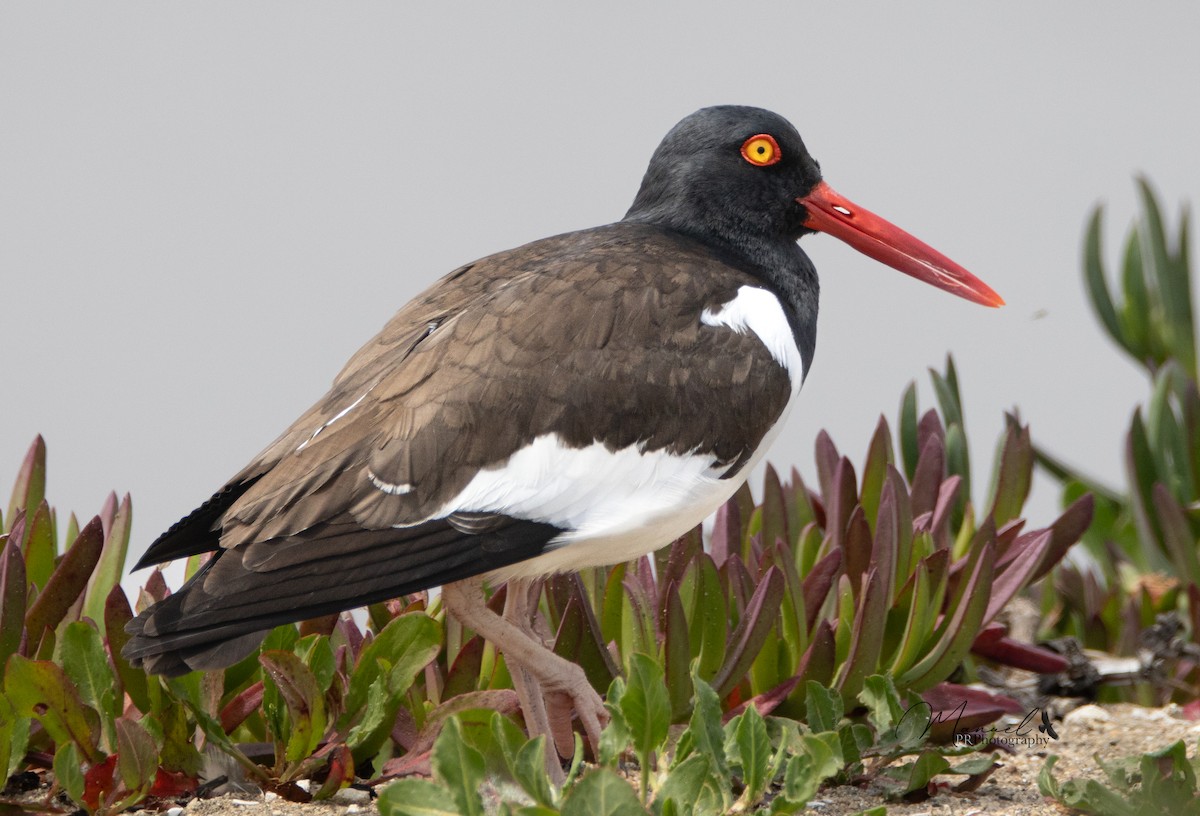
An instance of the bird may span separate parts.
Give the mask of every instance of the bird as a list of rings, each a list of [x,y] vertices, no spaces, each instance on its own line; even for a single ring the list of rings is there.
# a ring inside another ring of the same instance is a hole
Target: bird
[[[799,240],[815,232],[831,235],[888,266],[975,303],[995,308],[1004,302],[990,287],[944,255],[831,189],[792,123],[775,113],[756,107],[724,105],[700,109],[674,125],[654,151],[632,205],[620,221],[539,240],[460,266],[410,301],[344,366],[325,395],[205,502],[155,540],[134,569],[203,553],[213,555],[178,591],[144,610],[129,623],[124,657],[149,672],[169,675],[225,667],[249,655],[274,626],[338,612],[440,586],[446,610],[505,654],[529,731],[562,736],[553,710],[573,710],[594,747],[607,712],[579,666],[553,654],[531,627],[532,588],[542,576],[631,560],[662,547],[696,526],[737,491],[780,431],[814,359],[820,282]],[[484,586],[510,582],[503,615],[486,606]]]

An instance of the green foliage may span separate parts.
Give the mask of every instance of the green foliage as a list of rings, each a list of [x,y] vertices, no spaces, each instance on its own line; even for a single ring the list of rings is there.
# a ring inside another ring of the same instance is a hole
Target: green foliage
[[[1200,760],[1194,757],[1189,760],[1184,742],[1179,741],[1165,748],[1142,755],[1107,761],[1095,756],[1096,761],[1103,771],[1108,785],[1094,779],[1061,781],[1052,773],[1059,757],[1050,755],[1038,776],[1039,791],[1078,811],[1106,816],[1195,816],[1200,813],[1200,795],[1196,783]]]
[[[1091,504],[1082,498],[1048,528],[1026,532],[1019,516],[1028,491],[1032,456],[1028,430],[1012,418],[1003,438],[985,513],[974,509],[957,374],[951,364],[933,379],[942,410],[918,415],[914,390],[904,396],[900,422],[901,472],[888,424],[881,419],[859,476],[824,433],[816,443],[819,490],[810,490],[794,472],[786,482],[768,467],[760,505],[744,486],[719,512],[707,542],[698,528],[650,558],[546,581],[536,611],[559,654],[581,666],[593,687],[606,692],[610,719],[590,768],[578,735],[565,785],[554,785],[545,768],[546,738],[527,739],[511,715],[517,708],[504,658],[420,593],[369,608],[365,629],[348,615],[276,628],[253,655],[226,670],[165,680],[134,669],[120,654],[134,611],[119,584],[130,535],[131,504],[111,496],[100,516],[81,526],[71,517],[61,548],[56,515],[45,499],[45,446],[38,439],[20,471],[0,551],[0,650],[5,670],[0,705],[0,765],[10,773],[29,767],[29,757],[53,757],[53,780],[88,813],[114,813],[140,802],[173,797],[198,786],[201,747],[227,753],[254,783],[292,799],[328,798],[348,783],[432,770],[433,780],[401,780],[381,798],[381,809],[396,813],[482,813],[500,799],[511,814],[649,813],[655,816],[762,811],[793,814],[831,780],[878,778],[904,794],[918,792],[938,773],[977,774],[925,745],[941,736],[931,712],[947,698],[946,678],[970,665],[973,653],[1016,665],[1055,657],[1009,640],[993,620],[1007,602],[1048,571],[1087,526]],[[1005,706],[969,690],[954,690],[961,720],[977,725],[999,717]],[[170,591],[155,571],[136,600],[139,611]],[[931,709],[918,728],[896,712],[915,706]],[[519,797],[479,793],[496,779]],[[275,749],[266,759],[245,747],[262,742]],[[501,605],[506,588],[496,587],[491,603]]]
[[[1094,211],[1088,227],[1084,251],[1084,275],[1090,300],[1105,332],[1148,374],[1151,386],[1148,400],[1134,411],[1124,445],[1126,492],[1110,490],[1039,449],[1037,462],[1062,482],[1067,501],[1086,491],[1096,494],[1096,522],[1083,540],[1099,570],[1066,566],[1055,572],[1055,591],[1044,594],[1047,633],[1074,636],[1089,647],[1119,654],[1134,654],[1142,641],[1141,633],[1167,613],[1190,623],[1193,634],[1200,629],[1200,513],[1200,390],[1197,386],[1197,338],[1193,313],[1187,213],[1183,213],[1174,241],[1168,233],[1160,204],[1146,180],[1138,179],[1142,211],[1130,229],[1115,287],[1103,261],[1100,207]],[[1105,698],[1130,695],[1147,703],[1166,700],[1173,688],[1189,682],[1189,667],[1163,663],[1169,676],[1158,690],[1144,685],[1129,690],[1107,689]]]
[[[612,813],[701,816],[731,813],[799,814],[822,785],[836,779],[878,780],[898,798],[928,795],[935,777],[960,777],[964,786],[976,786],[997,767],[992,756],[974,756],[953,766],[946,758],[947,751],[931,749],[927,744],[928,708],[901,698],[889,678],[874,675],[866,679],[863,700],[871,711],[864,724],[843,718],[838,696],[813,683],[808,698],[822,730],[804,726],[791,719],[763,715],[752,705],[722,721],[717,693],[697,675],[693,675],[692,714],[682,731],[665,728],[667,711],[664,703],[656,711],[640,701],[666,695],[664,676],[638,653],[634,662],[645,667],[630,686],[617,679],[610,688],[608,702],[614,716],[602,737],[607,746],[625,745],[602,757],[598,767],[580,774],[573,771],[561,789],[550,786],[544,766],[541,739],[525,741],[502,714],[490,711],[486,728],[469,728],[452,717],[434,743],[433,780],[399,780],[383,790],[378,803],[383,816],[414,816],[437,813],[480,813],[482,790],[496,812],[533,815]],[[924,719],[905,716],[907,711],[925,711]],[[484,756],[499,755],[500,763],[489,765]]]

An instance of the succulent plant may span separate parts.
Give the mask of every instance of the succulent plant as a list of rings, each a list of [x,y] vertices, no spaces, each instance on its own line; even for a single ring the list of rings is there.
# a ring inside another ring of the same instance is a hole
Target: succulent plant
[[[1148,372],[1150,391],[1146,404],[1135,409],[1124,442],[1126,491],[1105,486],[1040,449],[1036,451],[1038,464],[1062,483],[1066,501],[1086,492],[1096,495],[1096,522],[1083,539],[1092,560],[1084,565],[1063,565],[1054,576],[1055,592],[1045,594],[1045,634],[1075,636],[1088,647],[1122,655],[1134,655],[1146,647],[1143,636],[1163,615],[1176,615],[1189,623],[1193,642],[1200,629],[1200,457],[1200,389],[1197,385],[1197,339],[1193,314],[1188,217],[1185,209],[1174,240],[1168,235],[1160,204],[1147,181],[1138,179],[1142,210],[1126,238],[1117,293],[1110,285],[1102,250],[1102,208],[1093,211],[1085,240],[1084,275],[1090,300],[1101,324],[1113,341]],[[1158,668],[1157,689],[1107,690],[1106,697],[1133,696],[1145,702],[1163,701],[1197,679],[1190,660]]]

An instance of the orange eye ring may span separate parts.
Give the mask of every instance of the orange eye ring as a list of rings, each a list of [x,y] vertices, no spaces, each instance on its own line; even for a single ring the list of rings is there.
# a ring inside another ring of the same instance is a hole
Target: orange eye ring
[[[769,166],[775,164],[781,160],[782,154],[778,144],[774,137],[765,133],[752,136],[745,141],[741,147],[741,154],[746,161],[756,166]]]

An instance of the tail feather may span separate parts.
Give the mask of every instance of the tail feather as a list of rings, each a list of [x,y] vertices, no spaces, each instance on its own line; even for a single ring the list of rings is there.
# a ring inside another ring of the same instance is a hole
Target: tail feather
[[[254,477],[247,480],[228,484],[192,512],[174,524],[154,541],[134,566],[134,570],[185,557],[213,551],[219,549],[219,519],[231,505],[261,477]]]
[[[413,527],[387,530],[366,530],[347,523],[324,525],[302,534],[312,541],[287,541],[287,557],[274,564],[271,559],[253,558],[254,569],[245,564],[245,546],[219,552],[182,589],[138,615],[125,628],[132,636],[122,652],[130,662],[157,674],[178,675],[194,669],[210,669],[233,664],[251,652],[272,627],[385,600],[484,573],[540,554],[561,529],[545,523],[506,518],[498,525],[481,534],[465,534],[443,519]],[[272,546],[266,542],[250,545],[259,548]]]

